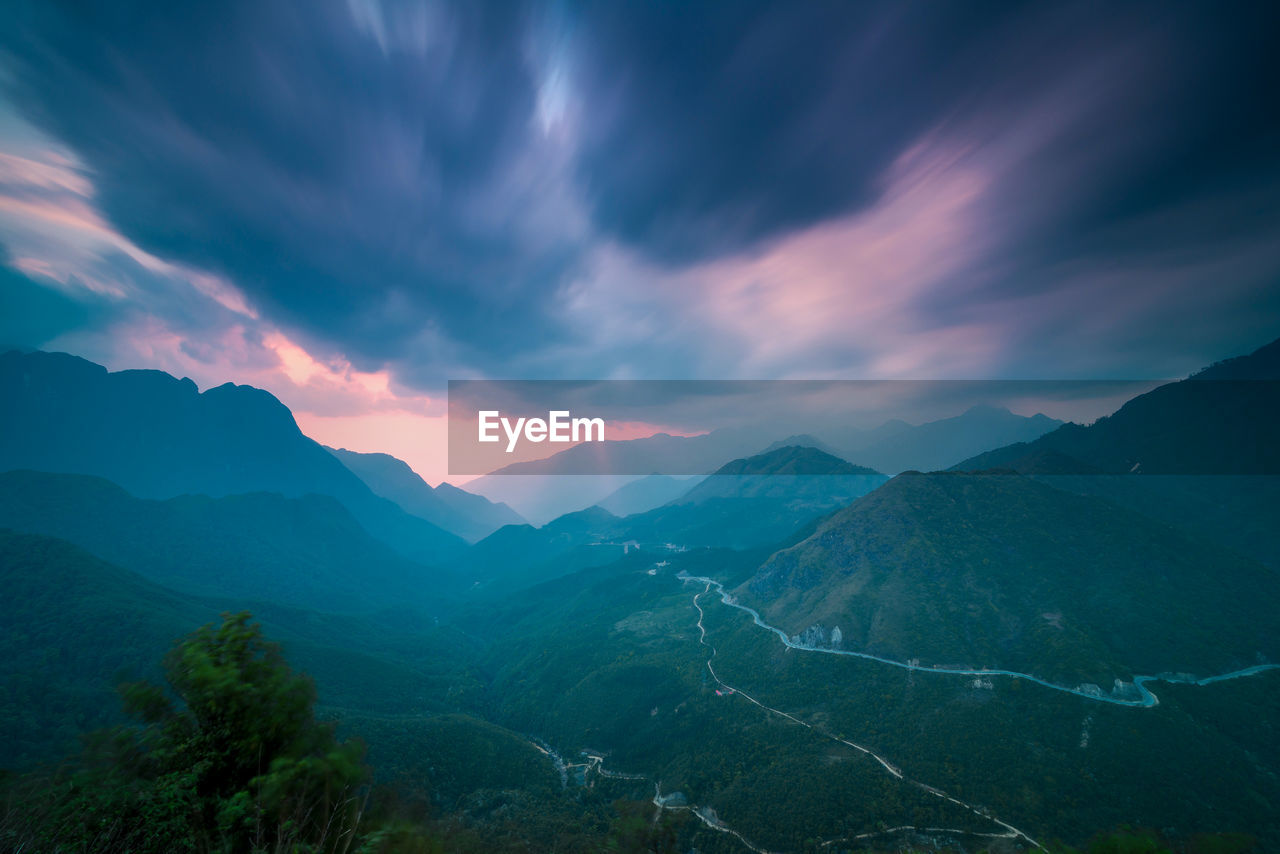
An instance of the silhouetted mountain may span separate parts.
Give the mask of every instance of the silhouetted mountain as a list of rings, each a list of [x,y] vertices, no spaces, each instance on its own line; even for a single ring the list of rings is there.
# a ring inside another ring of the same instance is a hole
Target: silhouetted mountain
[[[369,535],[344,507],[329,496],[312,495],[290,499],[270,492],[216,497],[186,495],[164,500],[137,499],[111,482],[91,476],[15,471],[0,474],[0,527],[64,539],[179,592],[238,600],[265,600],[321,610],[345,612],[392,606],[428,608],[438,605],[441,592],[457,588],[459,582],[440,570],[412,562]]]
[[[736,430],[717,430],[707,434],[685,437],[662,433],[639,439],[585,443],[567,449],[544,459],[510,465],[468,483],[468,489],[492,500],[507,503],[532,523],[543,523],[564,514],[599,503],[621,488],[643,476],[656,472],[689,475],[710,473],[728,461],[756,450],[760,444],[755,436]]]
[[[526,524],[505,526],[471,547],[456,564],[456,569],[471,579],[484,593],[505,593],[527,587],[583,568],[612,562],[625,553],[627,547],[617,540],[620,520],[604,508],[593,507],[562,516],[539,528]]]
[[[882,435],[868,442],[856,442],[846,447],[842,455],[857,460],[884,472],[893,473],[909,470],[931,471],[945,468],[982,450],[996,448],[1009,443],[1034,439],[1060,426],[1062,422],[1040,414],[1029,417],[1016,415],[1004,408],[981,405],[972,407],[960,415],[913,426],[896,423]]]
[[[775,441],[759,453],[765,454],[778,449],[790,446],[796,446],[814,448],[839,458],[842,454],[831,445],[810,434],[797,434]]]
[[[811,626],[842,630],[843,647],[900,660],[919,658],[924,663],[1010,669],[1068,682],[1086,680],[1109,687],[1112,679],[1171,670],[1216,673],[1258,663],[1258,656],[1280,655],[1280,617],[1274,609],[1280,578],[1262,565],[1227,550],[1186,538],[1170,527],[1103,500],[1063,492],[1023,477],[946,474],[902,475],[833,516],[805,541],[773,555],[737,593],[761,609],[767,620],[796,635]]]
[[[1280,475],[1280,444],[1276,440],[1280,414],[1280,340],[1249,355],[1223,362],[1182,381],[1166,384],[1129,401],[1113,414],[1088,425],[1066,424],[1032,442],[1010,445],[963,460],[952,468],[967,471],[1002,469],[1031,474],[1077,474],[1082,473],[1200,475]]]
[[[667,503],[685,493],[702,479],[701,477],[679,478],[658,474],[653,474],[623,486],[605,498],[597,502],[597,505],[620,517],[644,512]]]
[[[625,518],[619,524],[616,535],[642,543],[747,548],[780,541],[800,526],[869,492],[888,479],[873,470],[853,464],[812,447],[788,446],[761,454],[731,461],[681,496],[661,507]]]
[[[887,479],[875,470],[854,464],[812,447],[785,446],[761,454],[729,462],[681,496],[668,503],[672,505],[698,504],[714,498],[777,498],[793,503],[816,503],[831,508],[865,493]]]
[[[466,483],[468,489],[493,501],[507,504],[534,526],[545,524],[563,515],[596,505],[621,488],[639,479],[632,475],[586,475],[533,474],[529,475],[488,475]]]
[[[546,474],[627,475],[641,475],[652,472],[695,474],[712,472],[726,461],[758,447],[752,433],[739,430],[721,429],[694,436],[675,436],[663,433],[636,439],[582,443],[540,460],[515,463],[495,470],[493,476]]]
[[[355,474],[376,494],[397,503],[406,512],[424,519],[473,543],[505,525],[525,523],[524,519],[507,505],[493,502],[447,483],[434,488],[427,483],[403,461],[391,455],[379,453],[364,453],[325,447],[333,455]]]
[[[254,492],[276,492],[291,498],[313,493],[335,497],[372,534],[415,560],[437,561],[459,552],[465,544],[457,537],[373,494],[364,483],[318,444],[301,433],[289,410],[269,393],[256,388],[226,384],[200,393],[193,382],[158,371],[107,372],[103,367],[67,354],[10,352],[0,356],[0,400],[4,401],[0,430],[0,471],[17,469],[86,474],[107,478],[140,498],[166,498],[189,493],[217,496]]]

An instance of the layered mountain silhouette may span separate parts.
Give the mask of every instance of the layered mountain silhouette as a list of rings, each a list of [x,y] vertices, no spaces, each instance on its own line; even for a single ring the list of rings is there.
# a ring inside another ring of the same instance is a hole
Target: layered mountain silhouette
[[[655,473],[634,481],[623,486],[599,501],[597,505],[618,516],[624,516],[646,511],[667,503],[685,493],[702,478],[681,478]]]
[[[505,504],[493,502],[447,483],[432,488],[405,462],[389,454],[356,452],[344,449],[325,448],[363,481],[376,494],[394,502],[407,512],[424,519],[471,542],[481,539],[504,525],[526,523],[521,516]]]
[[[1280,341],[1275,341],[1253,353],[1212,366],[1180,382],[1169,383],[1132,399],[1114,413],[1089,425],[1067,424],[1033,441],[1013,444],[965,459],[952,467],[956,470],[972,471],[1000,469],[1033,474],[1280,475],[1280,444],[1275,441],[1280,414]]]
[[[630,548],[621,538],[622,520],[599,506],[563,515],[540,528],[526,524],[505,526],[471,547],[456,564],[456,571],[467,576],[482,593],[504,593],[524,588],[587,567],[612,563]]]
[[[473,546],[454,566],[460,574],[472,573],[482,587],[510,591],[584,568],[614,561],[633,547],[656,549],[703,547],[750,548],[782,541],[800,527],[869,492],[888,479],[883,475],[812,448],[788,445],[766,453],[731,461],[674,499],[655,509],[620,517],[599,506],[566,514],[543,526],[506,526]]]
[[[877,430],[849,437],[840,445],[846,458],[858,460],[880,471],[892,474],[908,470],[932,471],[946,468],[977,453],[1012,443],[1033,440],[1059,427],[1063,422],[1041,414],[1029,417],[1019,416],[1002,407],[977,405],[959,415],[912,426],[900,421],[889,422]]]
[[[63,539],[179,592],[245,601],[263,600],[333,612],[347,612],[394,606],[428,610],[438,605],[442,594],[457,588],[459,583],[443,571],[412,562],[370,535],[334,497],[311,494],[296,499],[263,492],[213,498],[203,495],[185,495],[162,500],[136,498],[115,484],[94,476],[18,471],[0,473],[0,527]]]
[[[267,391],[229,383],[200,393],[192,381],[152,370],[112,372],[83,359],[58,353],[12,351],[0,356],[0,398],[6,402],[0,423],[0,471],[18,469],[94,475],[108,479],[140,498],[168,498],[189,493],[216,496],[268,491],[292,498],[315,493],[334,497],[374,536],[411,558],[431,563],[459,554],[465,543],[458,537],[374,494],[356,475],[318,444],[301,433],[289,410]]]

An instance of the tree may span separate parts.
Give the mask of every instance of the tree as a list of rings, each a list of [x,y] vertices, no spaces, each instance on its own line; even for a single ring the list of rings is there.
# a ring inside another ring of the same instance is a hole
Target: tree
[[[353,848],[363,809],[363,785],[369,776],[362,762],[363,744],[335,741],[332,726],[317,722],[313,715],[315,692],[310,679],[289,669],[277,645],[266,641],[248,613],[224,614],[221,626],[205,626],[175,645],[163,662],[168,689],[144,681],[121,686],[126,710],[144,726],[111,731],[94,738],[87,765],[72,776],[65,793],[41,820],[41,835],[50,846],[75,850],[149,852],[345,852]]]

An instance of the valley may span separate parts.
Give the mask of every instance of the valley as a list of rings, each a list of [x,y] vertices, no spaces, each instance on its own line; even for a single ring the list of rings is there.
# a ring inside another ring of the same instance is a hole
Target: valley
[[[445,851],[646,849],[701,852],[1066,851],[1127,827],[1150,828],[1184,847],[1235,832],[1265,847],[1280,842],[1280,742],[1273,709],[1280,707],[1280,587],[1267,528],[1275,485],[1234,473],[1199,483],[993,469],[884,475],[793,436],[688,481],[657,477],[617,494],[618,514],[593,504],[533,526],[507,507],[457,489],[431,488],[395,458],[322,448],[282,422],[279,410],[259,402],[272,469],[239,473],[240,450],[217,451],[198,466],[154,466],[142,497],[80,462],[43,428],[53,394],[22,390],[39,403],[12,425],[0,492],[0,575],[5,586],[0,763],[24,780],[44,763],[74,755],[81,735],[128,722],[113,689],[122,679],[153,678],[169,644],[220,614],[249,610],[286,658],[314,678],[316,718],[363,745],[379,807],[446,841]],[[120,379],[38,354],[29,372],[8,356],[9,380],[113,389]],[[184,385],[146,377],[142,387],[184,406],[222,406]],[[125,420],[94,436],[110,452],[148,456]],[[940,444],[945,430],[985,423],[982,411],[915,435],[916,448]],[[1164,436],[1170,446],[1204,440],[1202,425],[1185,438]],[[1164,408],[1180,394],[1161,387]]]

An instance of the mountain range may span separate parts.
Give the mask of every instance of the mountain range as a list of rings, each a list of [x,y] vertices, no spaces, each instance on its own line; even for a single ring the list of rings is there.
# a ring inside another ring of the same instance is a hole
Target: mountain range
[[[671,483],[652,479],[656,473],[665,476],[713,473],[732,460],[765,454],[789,446],[811,447],[878,472],[896,473],[905,470],[932,470],[944,468],[976,453],[1036,438],[1063,423],[1040,414],[1025,418],[999,407],[975,406],[956,416],[916,425],[895,418],[869,430],[847,428],[831,441],[812,434],[796,434],[764,445],[759,439],[759,430],[723,429],[689,437],[664,434],[633,440],[613,440],[570,448],[541,460],[512,464],[469,483],[468,488],[495,501],[506,501],[531,520],[539,523],[592,504],[605,504],[616,493],[638,480],[648,480],[653,491],[670,486],[669,501],[680,493]],[[620,503],[610,509],[633,512],[655,508],[661,501],[645,507]]]
[[[0,419],[0,471],[19,469],[93,475],[112,481],[139,498],[163,499],[191,493],[216,497],[256,492],[271,492],[294,498],[310,494],[329,495],[343,505],[368,532],[411,559],[434,563],[457,555],[466,545],[463,539],[379,496],[329,452],[301,432],[288,409],[265,390],[227,383],[201,393],[192,381],[157,371],[108,371],[101,366],[67,354],[11,351],[0,356],[0,398],[5,401],[5,416]]]
[[[1280,417],[1280,340],[1251,354],[1210,367],[1182,381],[1162,385],[1125,403],[1118,411],[1089,425],[1066,424],[1032,441],[1016,443],[973,456],[953,465],[952,469],[970,471],[1000,469],[1039,474],[1280,475],[1280,445],[1274,440]]]
[[[505,525],[525,523],[524,519],[507,505],[493,502],[445,482],[434,488],[428,484],[402,460],[387,454],[377,453],[360,453],[344,449],[325,448],[367,485],[376,494],[394,502],[407,512],[424,519],[473,543]]]
[[[295,499],[264,492],[224,496],[184,495],[162,500],[137,498],[110,481],[92,476],[20,471],[0,472],[0,527],[67,540],[115,564],[125,566],[158,583],[186,594],[269,601],[332,612],[347,612],[394,606],[436,610],[442,595],[457,589],[460,582],[444,571],[416,563],[367,533],[347,509],[332,497],[312,493]]]

